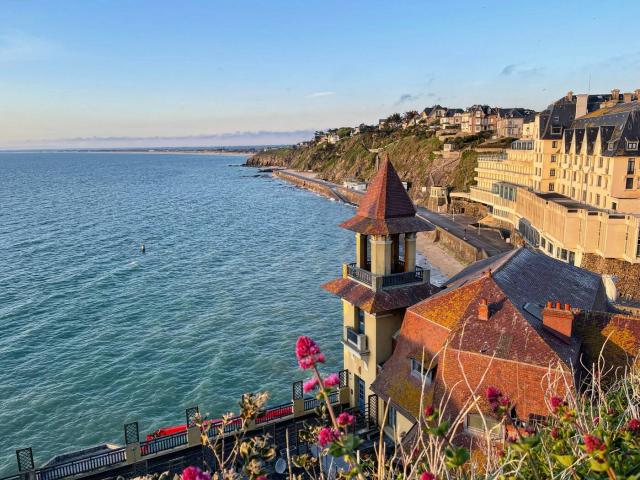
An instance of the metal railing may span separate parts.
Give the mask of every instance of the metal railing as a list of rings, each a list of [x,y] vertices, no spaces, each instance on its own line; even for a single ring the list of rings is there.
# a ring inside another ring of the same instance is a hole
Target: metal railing
[[[291,403],[287,403],[274,407],[270,408],[263,414],[257,417],[255,421],[256,424],[261,424],[282,418],[286,417],[293,414],[293,407]]]
[[[77,475],[88,472],[111,466],[125,462],[125,448],[119,449],[81,459],[47,467],[36,470],[35,476],[37,480],[54,480]]]
[[[355,263],[347,264],[347,276],[366,285],[375,288],[380,278],[382,288],[390,287],[419,282],[424,282],[424,268],[416,266],[414,271],[395,273],[383,276],[374,274],[367,270],[357,267]],[[398,262],[398,267],[405,264],[402,262]]]
[[[143,442],[140,445],[141,456],[145,456],[172,449],[187,444],[187,431],[174,434],[169,436],[165,436]]]
[[[309,397],[304,399],[304,412],[309,411],[314,409],[318,407],[325,402],[323,400],[319,400],[313,397]],[[338,391],[332,391],[328,396],[329,400],[332,405],[339,401],[339,395]]]
[[[373,286],[372,279],[372,273],[364,269],[357,267],[355,263],[352,263],[347,265],[347,272],[348,276],[369,286]]]
[[[422,267],[416,266],[414,272],[405,272],[388,275],[384,276],[382,280],[382,288],[396,286],[418,282],[422,282],[424,278],[424,271]]]

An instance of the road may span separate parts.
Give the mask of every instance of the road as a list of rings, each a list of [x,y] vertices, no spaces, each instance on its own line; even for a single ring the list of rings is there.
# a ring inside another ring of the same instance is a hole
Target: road
[[[455,214],[455,221],[448,215],[435,212],[423,207],[416,205],[417,215],[428,222],[445,230],[476,248],[485,251],[488,256],[493,256],[511,250],[511,245],[504,242],[499,233],[493,230],[485,228],[479,229],[470,225],[476,221],[470,217],[460,214]],[[315,173],[303,173],[294,171],[287,169],[286,173],[301,179],[317,183],[326,186],[334,193],[337,198],[345,203],[350,203],[339,191],[336,184],[320,179],[316,178]]]

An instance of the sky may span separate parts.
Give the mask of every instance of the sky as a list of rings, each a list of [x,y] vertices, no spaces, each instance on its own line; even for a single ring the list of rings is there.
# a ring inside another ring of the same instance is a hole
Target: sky
[[[640,87],[640,45],[634,25],[640,16],[640,1],[440,1],[274,0],[263,1],[233,0],[152,0],[0,0],[0,148],[235,145],[294,142],[311,136],[315,129],[373,123],[391,113],[422,109],[436,103],[456,108],[480,103],[503,107],[517,106],[541,109],[567,92],[608,92],[615,87],[628,92]]]

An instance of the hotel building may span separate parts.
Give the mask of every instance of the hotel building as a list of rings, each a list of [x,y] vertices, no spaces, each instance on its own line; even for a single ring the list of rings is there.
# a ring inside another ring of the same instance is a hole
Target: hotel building
[[[640,105],[637,100],[640,92],[620,94],[616,89],[609,95],[574,95],[571,91],[536,116],[531,129],[531,138],[520,138],[503,154],[479,156],[475,186],[470,189],[469,199],[487,206],[491,215],[518,230],[527,243],[558,259],[581,266],[587,254],[640,264]]]

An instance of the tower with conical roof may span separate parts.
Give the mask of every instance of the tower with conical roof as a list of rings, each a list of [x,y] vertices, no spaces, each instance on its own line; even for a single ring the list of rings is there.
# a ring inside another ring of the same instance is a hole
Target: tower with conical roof
[[[376,377],[379,366],[391,356],[395,333],[399,331],[406,308],[428,297],[432,291],[429,281],[429,272],[416,265],[416,233],[432,229],[431,225],[416,216],[416,210],[390,160],[385,159],[360,203],[356,215],[342,223],[341,227],[355,232],[356,242],[356,255],[355,262],[343,265],[343,276],[327,283],[322,287],[343,299],[343,325],[344,367],[350,374],[351,405],[364,412],[368,411],[373,420],[380,421],[384,411],[382,404],[369,389]]]

